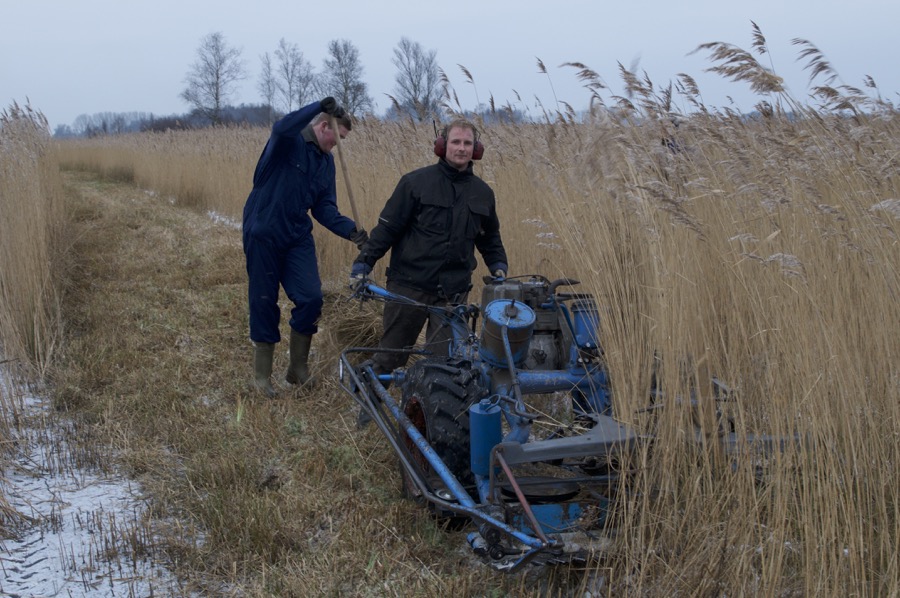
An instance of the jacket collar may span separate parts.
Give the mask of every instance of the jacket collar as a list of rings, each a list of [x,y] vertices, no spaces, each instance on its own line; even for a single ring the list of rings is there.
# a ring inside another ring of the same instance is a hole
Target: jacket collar
[[[317,138],[311,124],[303,128],[301,132],[301,135],[306,142],[313,143],[318,150],[323,153],[320,146]]]
[[[470,161],[465,169],[461,171],[452,166],[443,158],[438,160],[438,165],[442,173],[450,179],[454,181],[463,179],[473,175],[473,162]]]

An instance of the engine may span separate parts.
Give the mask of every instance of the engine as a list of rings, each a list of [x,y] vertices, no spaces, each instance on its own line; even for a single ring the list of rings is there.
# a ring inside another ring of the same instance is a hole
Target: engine
[[[574,284],[578,282],[566,279],[552,283],[544,277],[530,276],[530,277],[498,280],[487,278],[482,293],[482,311],[486,314],[481,339],[487,355],[498,353],[502,356],[503,346],[497,347],[494,339],[499,336],[491,327],[497,321],[495,317],[502,304],[503,316],[514,324],[518,323],[520,329],[511,330],[510,342],[514,343],[515,336],[524,336],[527,328],[528,341],[520,340],[518,346],[512,346],[517,368],[528,370],[551,370],[562,369],[568,360],[568,349],[572,341],[568,326],[561,320],[560,311],[551,304],[556,287],[562,284]],[[505,317],[511,306],[517,309],[514,318]],[[531,323],[523,313],[529,310],[535,314]],[[520,358],[519,351],[525,353]],[[501,302],[492,306],[492,302]]]

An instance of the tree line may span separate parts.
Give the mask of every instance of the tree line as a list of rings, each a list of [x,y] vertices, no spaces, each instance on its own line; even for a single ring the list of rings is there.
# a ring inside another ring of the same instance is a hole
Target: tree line
[[[159,131],[238,123],[257,125],[270,124],[283,115],[321,97],[332,96],[352,114],[358,117],[371,116],[374,102],[368,91],[358,49],[350,40],[340,39],[330,41],[321,71],[317,72],[297,44],[282,38],[275,49],[260,56],[260,73],[255,87],[262,101],[258,104],[234,106],[230,103],[240,82],[247,78],[247,68],[240,49],[230,44],[220,31],[203,36],[184,80],[185,87],[179,96],[189,107],[188,113],[160,117],[141,112],[80,115],[72,125],[59,125],[55,132],[56,136],[99,136],[141,131]],[[403,37],[393,50],[392,62],[396,69],[393,93],[387,94],[391,102],[384,118],[411,118],[419,121],[440,120],[442,96],[446,78],[437,64],[436,50],[427,50],[419,43]]]

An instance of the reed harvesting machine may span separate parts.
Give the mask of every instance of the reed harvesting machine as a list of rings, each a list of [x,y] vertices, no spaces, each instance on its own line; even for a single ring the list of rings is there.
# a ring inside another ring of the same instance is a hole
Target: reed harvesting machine
[[[399,458],[404,494],[428,506],[437,517],[468,526],[467,540],[474,552],[497,569],[514,571],[529,563],[566,562],[591,556],[608,548],[614,500],[627,484],[629,457],[653,439],[618,421],[613,410],[610,381],[598,335],[600,322],[594,297],[567,290],[579,281],[568,279],[550,280],[538,274],[512,278],[485,278],[481,305],[426,306],[390,292],[366,279],[355,286],[354,297],[364,300],[399,301],[436,314],[453,332],[449,357],[437,357],[415,347],[408,366],[379,375],[365,357],[380,349],[368,347],[347,348],[340,356],[341,385],[371,417]],[[538,425],[546,417],[528,406],[534,398],[559,398],[567,407],[568,417],[556,418],[552,426]],[[737,444],[732,424],[723,419],[720,441]],[[714,385],[722,395],[709,400],[720,401],[728,391],[722,384]]]

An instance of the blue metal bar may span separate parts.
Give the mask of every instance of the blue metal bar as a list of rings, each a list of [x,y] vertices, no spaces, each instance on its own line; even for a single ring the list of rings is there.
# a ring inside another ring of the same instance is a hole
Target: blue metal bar
[[[542,549],[548,547],[547,543],[533,536],[512,527],[502,521],[479,510],[478,506],[415,426],[402,410],[391,395],[381,385],[372,385],[382,402],[387,407],[403,429],[413,442],[459,503],[459,507],[453,507],[456,511],[470,516],[500,530],[516,539],[523,544],[535,549]],[[364,368],[368,376],[374,377],[374,373],[369,365]]]
[[[384,405],[386,405],[397,421],[444,483],[454,496],[463,506],[474,507],[475,503],[464,488],[430,445],[428,441],[400,408],[392,396],[385,389],[375,387],[376,392]],[[366,366],[365,371],[369,377],[376,377],[370,366]]]
[[[492,497],[490,493],[491,487],[490,478],[486,476],[475,474],[475,481],[480,500],[483,504],[489,502]]]
[[[364,286],[365,290],[380,298],[407,304],[414,305],[420,305],[419,303],[406,297],[394,294],[379,286],[373,283],[369,283]]]
[[[517,375],[520,387],[525,394],[542,394],[575,388],[589,391],[599,387],[605,386],[608,381],[606,373],[602,368],[597,367],[589,371],[580,368],[561,371],[547,370],[519,371]]]
[[[523,444],[529,441],[532,420],[516,414],[514,410],[509,403],[504,401],[500,404],[509,427],[509,431],[504,438],[504,442],[516,442]],[[519,410],[522,406],[516,401],[514,409]]]

